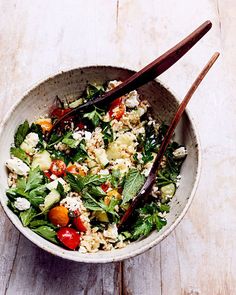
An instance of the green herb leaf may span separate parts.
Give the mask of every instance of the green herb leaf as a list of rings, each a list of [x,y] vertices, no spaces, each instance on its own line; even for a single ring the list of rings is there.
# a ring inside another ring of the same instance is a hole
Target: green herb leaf
[[[23,225],[23,226],[27,227],[25,226],[28,226],[31,221],[36,215],[37,213],[35,209],[31,207],[29,209],[24,211],[20,213],[20,218]]]
[[[58,181],[57,189],[56,189],[59,193],[61,197],[65,197],[66,195],[66,193],[62,184]]]
[[[96,186],[92,185],[88,187],[88,190],[89,194],[90,194],[95,197],[99,197],[106,196],[106,194],[102,189],[100,186]]]
[[[74,190],[76,192],[81,192],[84,187],[83,181],[81,176],[77,175],[79,176],[77,177],[72,174],[67,172],[66,180],[68,181],[73,191]]]
[[[96,200],[87,192],[84,192],[82,198],[83,196],[83,203],[86,208],[93,211],[105,211],[106,207],[106,205]]]
[[[139,191],[143,185],[145,181],[145,177],[136,169],[130,169],[127,175],[124,186],[123,193],[123,200],[122,204],[124,204],[134,198]]]
[[[44,225],[48,226],[54,229],[57,229],[57,227],[50,223],[46,220],[38,219],[40,220],[34,220],[30,222],[29,227],[32,228],[37,228]]]
[[[97,127],[98,126],[100,121],[102,118],[102,113],[100,113],[98,112],[98,108],[95,107],[94,111],[93,111],[89,113],[84,114],[84,116],[82,117],[87,118],[93,123],[94,127]]]
[[[105,147],[109,146],[107,145],[114,140],[114,137],[112,128],[110,122],[102,122],[102,128],[103,138],[105,146]]]
[[[78,162],[80,163],[84,161],[88,156],[86,149],[86,144],[84,139],[83,138],[76,149],[76,153],[72,157],[73,162]]]
[[[30,165],[30,156],[27,155],[25,151],[20,148],[11,147],[10,151],[11,155],[12,155],[20,159],[28,165]]]
[[[146,236],[150,233],[153,228],[153,221],[152,216],[148,216],[145,220],[139,220],[135,225],[134,231],[133,231],[132,235],[132,239],[137,240],[139,237]]]
[[[28,179],[27,180],[26,186],[25,190],[26,192],[36,188],[40,185],[41,185],[43,180],[43,176],[38,166],[34,169],[30,170]]]
[[[44,225],[34,229],[32,228],[33,231],[39,235],[52,242],[56,244],[59,244],[56,238],[57,234],[55,230],[51,227]]]
[[[16,133],[14,137],[14,143],[16,147],[20,147],[21,144],[24,140],[26,136],[29,132],[29,124],[27,120],[22,124],[20,125],[19,126]]]

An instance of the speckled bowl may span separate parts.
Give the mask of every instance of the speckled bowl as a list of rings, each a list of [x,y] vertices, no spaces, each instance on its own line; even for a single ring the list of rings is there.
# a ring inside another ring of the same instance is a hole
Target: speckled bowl
[[[108,80],[124,80],[135,72],[126,69],[106,66],[94,66],[71,70],[67,72],[63,72],[44,81],[31,90],[21,99],[17,103],[8,114],[0,126],[0,186],[1,192],[0,197],[1,203],[6,213],[12,222],[22,234],[39,247],[55,255],[74,261],[90,263],[103,263],[122,260],[128,258],[133,257],[153,247],[166,237],[176,226],[186,213],[192,201],[198,183],[200,168],[200,157],[199,140],[192,120],[187,111],[184,115],[176,131],[175,139],[186,146],[188,150],[188,155],[182,167],[181,173],[182,177],[180,186],[171,202],[171,210],[167,218],[168,223],[160,232],[154,231],[146,238],[132,243],[123,249],[119,249],[106,252],[102,251],[91,254],[81,254],[76,251],[69,251],[51,243],[37,235],[28,228],[24,228],[18,218],[7,206],[7,198],[5,194],[7,187],[7,171],[5,167],[5,162],[9,157],[9,151],[17,126],[26,119],[32,121],[36,118],[46,113],[52,102],[57,94],[61,97],[71,94],[78,95],[82,92],[88,82],[103,83]],[[153,81],[138,89],[141,96],[147,98],[151,105],[154,116],[159,119],[169,122],[178,106],[178,102],[171,92],[157,81]]]

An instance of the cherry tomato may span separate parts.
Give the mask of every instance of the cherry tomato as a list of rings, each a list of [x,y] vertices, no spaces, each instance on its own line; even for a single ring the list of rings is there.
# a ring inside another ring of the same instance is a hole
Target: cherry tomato
[[[73,174],[84,176],[86,175],[85,171],[81,168],[74,164],[75,165],[72,165],[66,168],[66,171]]]
[[[57,159],[58,160],[53,160],[51,165],[50,168],[51,173],[57,176],[63,176],[65,173],[66,168],[66,164],[61,160]]]
[[[51,115],[53,117],[57,117],[55,118],[59,119],[69,112],[70,110],[71,112],[71,108],[64,109],[62,108],[54,108],[56,109],[52,110]]]
[[[125,112],[125,106],[122,101],[122,97],[120,98],[118,98],[112,102],[110,106],[109,113],[110,117],[114,118],[118,120],[122,117]]]
[[[56,206],[49,210],[48,217],[51,223],[56,226],[60,226],[64,227],[65,226],[69,223],[69,219],[68,212],[69,212],[67,208],[63,206]]]
[[[86,232],[87,230],[86,226],[85,226],[80,217],[81,216],[78,216],[74,218],[73,223],[76,228],[81,232]]]
[[[104,192],[108,192],[107,191],[109,187],[109,185],[105,183],[104,183],[100,185],[102,186],[101,187]]]
[[[74,250],[79,246],[80,242],[80,235],[75,229],[67,227],[62,227],[64,228],[60,228],[57,233],[57,237],[63,245],[72,250]]]

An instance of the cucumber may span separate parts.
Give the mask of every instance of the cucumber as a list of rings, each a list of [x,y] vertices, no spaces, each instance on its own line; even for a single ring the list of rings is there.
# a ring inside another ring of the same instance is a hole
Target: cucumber
[[[101,167],[106,167],[109,163],[105,149],[101,148],[97,148],[99,149],[95,149],[94,151],[96,158],[97,162],[101,164],[103,166]]]
[[[80,98],[78,99],[73,102],[69,103],[69,107],[71,108],[75,108],[82,104],[83,104],[83,100],[84,99]]]
[[[52,207],[52,206],[60,201],[60,195],[58,191],[54,189],[45,197],[44,204],[43,204],[39,206],[41,210],[42,211],[46,211]]]
[[[175,184],[171,183],[167,185],[162,187],[161,187],[160,191],[161,189],[162,197],[163,199],[167,199],[168,197],[168,199],[173,197],[175,193],[176,189],[176,188]]]
[[[43,152],[38,153],[34,155],[32,163],[32,168],[36,168],[38,166],[43,171],[48,170],[50,168],[52,161],[50,155],[48,151],[44,150]]]

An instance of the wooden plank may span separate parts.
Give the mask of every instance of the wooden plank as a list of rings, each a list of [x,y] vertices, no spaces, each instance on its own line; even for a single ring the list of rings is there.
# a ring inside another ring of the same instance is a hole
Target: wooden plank
[[[22,236],[19,244],[18,251],[7,290],[6,289],[6,294],[10,294],[29,295],[33,294],[37,295],[48,294],[52,295],[57,294],[73,295],[74,294],[102,294],[111,295],[119,294],[120,271],[119,270],[120,266],[119,263],[109,264],[97,264],[97,265],[72,262],[53,256],[35,246]]]

